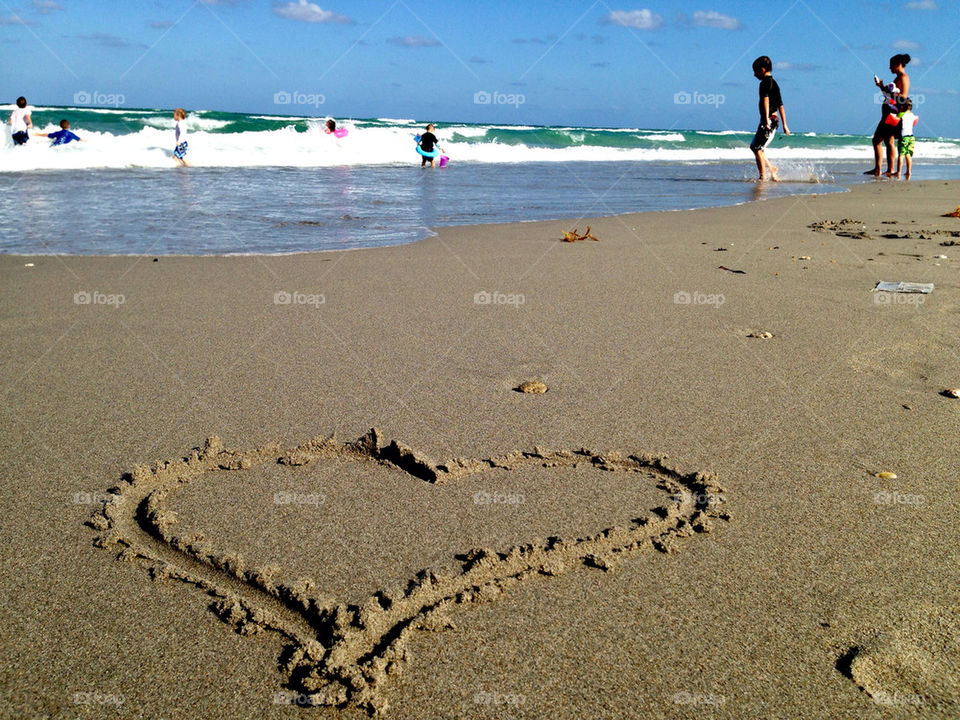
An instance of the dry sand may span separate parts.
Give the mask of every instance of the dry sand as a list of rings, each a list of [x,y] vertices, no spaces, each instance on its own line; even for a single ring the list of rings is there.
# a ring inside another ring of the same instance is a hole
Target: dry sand
[[[960,203],[960,183],[878,183],[842,194],[788,198],[738,207],[588,220],[599,242],[561,243],[572,221],[449,229],[414,245],[344,253],[236,258],[0,257],[0,356],[4,370],[0,442],[3,502],[0,712],[1,717],[234,717],[413,718],[959,717],[960,707],[959,401],[939,394],[960,384],[960,247],[960,220],[939,217]],[[931,296],[893,296],[869,292],[878,279],[934,282]],[[545,394],[516,391],[528,379],[545,382]]]

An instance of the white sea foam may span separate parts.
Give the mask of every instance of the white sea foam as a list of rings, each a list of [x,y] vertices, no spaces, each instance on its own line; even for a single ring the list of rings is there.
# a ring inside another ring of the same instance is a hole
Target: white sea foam
[[[661,134],[646,134],[637,136],[641,139],[668,142],[685,142],[686,138],[680,133],[665,133]]]
[[[228,122],[190,115],[187,122],[190,129],[188,159],[196,167],[323,167],[349,165],[419,164],[413,139],[419,128],[388,126],[357,127],[341,123],[350,133],[340,140],[323,132],[322,120],[312,119],[306,132],[298,132],[292,124],[282,129],[236,133],[208,132]],[[644,134],[646,140],[663,144],[659,147],[623,148],[578,145],[549,148],[478,140],[490,127],[451,125],[437,131],[440,144],[452,162],[496,163],[610,161],[698,163],[751,160],[746,145],[729,148],[686,148],[678,143],[685,138],[679,133]],[[13,148],[8,124],[0,133],[0,172],[46,169],[173,167],[173,119],[157,117],[156,124],[133,133],[119,135],[84,130],[81,123],[71,128],[88,142],[53,148],[44,138],[36,137],[22,147]],[[826,147],[772,147],[769,154],[773,160],[817,161],[866,159],[870,149],[865,139],[851,137],[848,143]],[[917,138],[917,157],[935,159],[960,160],[960,143]],[[39,131],[49,132],[58,128],[49,123]],[[453,136],[474,141],[452,142]]]
[[[186,119],[187,129],[193,132],[204,130],[215,130],[223,128],[230,124],[230,121],[204,118],[194,113],[189,113]],[[143,120],[143,123],[152,127],[172,130],[176,122],[171,115],[168,117],[155,117]]]
[[[478,127],[472,126],[468,127],[462,126],[451,126],[447,129],[462,137],[482,137],[486,135],[488,131],[488,127]]]
[[[151,110],[142,110],[121,108],[69,107],[53,107],[37,106],[27,105],[32,112],[44,112],[70,114],[76,112],[111,115],[154,115],[163,111]],[[0,113],[9,111],[11,112],[15,108],[15,104],[0,104]]]
[[[540,131],[555,130],[560,129],[573,130],[581,132],[585,129],[581,128],[553,128],[542,126],[507,125],[489,125],[484,127],[494,130],[523,131],[540,130]]]
[[[318,119],[314,117],[300,116],[291,116],[253,115],[248,116],[248,118],[272,121],[287,121],[291,122],[313,120]]]

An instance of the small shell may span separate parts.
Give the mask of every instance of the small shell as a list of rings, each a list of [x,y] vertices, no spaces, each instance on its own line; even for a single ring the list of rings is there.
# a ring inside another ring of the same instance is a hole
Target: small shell
[[[949,397],[954,398],[960,398],[960,388],[948,388],[943,391],[943,394]]]
[[[897,479],[896,473],[888,471],[876,472],[875,477],[882,479],[890,480]]]
[[[768,331],[755,331],[748,334],[747,337],[751,338],[766,339],[771,339],[774,335]]]
[[[811,257],[807,255],[802,255],[804,256],[800,256],[796,259],[803,260],[811,260]]]
[[[25,263],[25,267],[34,267],[34,263]]]
[[[542,394],[547,392],[547,386],[542,381],[536,380],[531,381],[526,381],[520,384],[516,389],[518,391],[523,393]]]

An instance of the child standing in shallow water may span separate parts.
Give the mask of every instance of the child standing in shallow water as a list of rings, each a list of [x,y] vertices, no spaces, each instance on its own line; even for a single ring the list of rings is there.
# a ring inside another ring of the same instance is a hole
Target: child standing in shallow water
[[[21,96],[16,100],[16,107],[12,113],[10,118],[10,122],[12,133],[12,139],[15,145],[23,145],[29,140],[28,129],[32,127],[31,115],[25,98]]]
[[[911,178],[912,166],[912,160],[914,152],[914,127],[918,121],[918,117],[912,112],[912,102],[908,97],[904,102],[905,111],[900,116],[900,127],[899,152],[896,170],[893,176],[899,179],[902,167],[905,163],[905,173],[904,178],[908,180]]]
[[[437,158],[442,150],[438,144],[438,139],[433,132],[436,127],[432,124],[426,125],[426,132],[420,135],[419,146],[424,153],[434,153],[433,157],[426,155],[422,155],[421,167],[425,167],[428,161],[431,168],[435,167],[434,162],[436,156]],[[436,144],[438,150],[433,149]]]
[[[185,121],[187,116],[186,111],[182,108],[178,108],[174,110],[175,128],[175,143],[174,156],[179,166],[183,167],[189,165],[185,158],[188,148],[186,124]]]
[[[765,150],[775,135],[778,124],[782,124],[784,135],[790,134],[787,124],[779,86],[772,76],[772,60],[767,56],[759,56],[752,65],[754,75],[759,81],[759,103],[760,123],[750,147],[755,156],[760,181],[764,180],[765,168],[769,170],[771,180],[777,181],[777,168],[770,163],[766,157]]]

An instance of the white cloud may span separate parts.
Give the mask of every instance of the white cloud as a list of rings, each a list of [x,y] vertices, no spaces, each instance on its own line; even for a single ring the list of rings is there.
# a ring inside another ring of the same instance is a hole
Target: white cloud
[[[317,5],[306,0],[298,0],[297,2],[275,3],[273,9],[274,14],[292,20],[311,23],[337,23],[352,24],[353,20],[349,18],[324,9]]]
[[[41,14],[50,14],[55,11],[61,10],[63,9],[58,3],[53,0],[33,0],[34,8]]]
[[[915,10],[939,10],[939,6],[935,0],[916,0],[909,2],[904,6],[908,9]]]
[[[7,17],[0,17],[0,25],[34,25],[35,23],[28,19],[23,18],[17,14],[13,14]]]
[[[403,37],[392,37],[386,41],[391,44],[403,47],[432,47],[439,46],[440,42],[431,38],[420,36],[407,36]]]
[[[920,87],[912,87],[913,94],[926,96],[929,95],[935,96],[940,95],[940,96],[944,95],[954,97],[960,95],[960,91],[954,88],[944,89],[940,89]]]
[[[899,50],[912,50],[914,51],[922,49],[923,46],[919,43],[913,41],[907,40],[896,40],[892,45],[893,48]]]
[[[133,43],[121,37],[109,33],[99,32],[95,32],[87,34],[79,34],[74,37],[91,41],[102,47],[113,48],[146,47],[139,43]]]
[[[776,62],[774,65],[774,69],[780,71],[795,71],[810,72],[819,70],[820,66],[814,64],[806,63]]]
[[[697,11],[693,13],[693,23],[695,26],[708,27],[730,30],[738,30],[741,26],[740,21],[734,17],[723,15],[715,11]]]
[[[641,9],[628,11],[620,10],[613,11],[600,21],[603,23],[644,30],[650,30],[658,28],[662,25],[663,19],[661,15],[653,13],[648,9]]]

